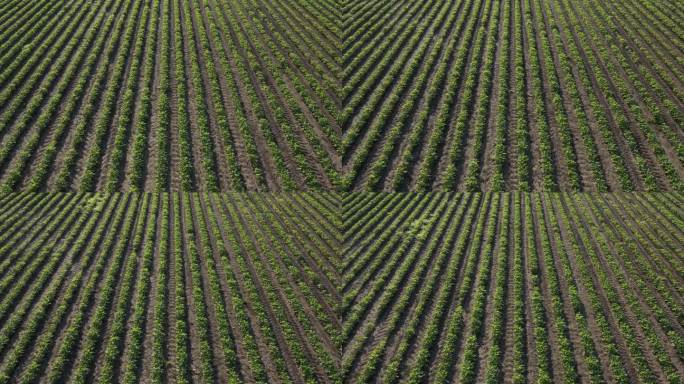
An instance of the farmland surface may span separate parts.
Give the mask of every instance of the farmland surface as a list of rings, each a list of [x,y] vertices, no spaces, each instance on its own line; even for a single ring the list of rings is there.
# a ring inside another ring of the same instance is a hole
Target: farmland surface
[[[345,198],[343,220],[345,245],[340,314],[344,320],[340,336],[344,342],[340,370],[345,382],[414,383],[549,383],[606,382],[681,383],[684,377],[684,280],[684,227],[681,195],[452,194],[435,193],[429,194],[355,194]]]
[[[684,6],[681,1],[643,0],[488,0],[204,0],[96,1],[74,0],[0,0],[0,187],[5,191],[131,191],[186,190],[204,191],[359,190],[445,190],[468,191],[537,190],[583,191],[680,190],[684,189]]]
[[[198,195],[120,195],[30,194],[9,196],[0,202],[2,234],[0,245],[0,383],[15,382],[135,383],[139,382],[216,383],[338,382],[339,342],[338,298],[337,289],[340,237],[337,231],[337,199],[329,195],[214,195],[202,198]]]
[[[344,131],[341,147],[344,188],[398,190],[649,190],[681,190],[684,177],[684,45],[684,3],[653,0],[548,0],[484,1],[475,0],[377,1],[350,2],[345,9],[342,39],[340,123]]]
[[[148,382],[321,383],[566,382],[681,383],[684,372],[684,197],[679,194],[355,194],[316,194],[10,194],[0,199],[0,382]]]
[[[339,168],[336,147],[339,135],[335,89],[339,9],[332,1],[170,0],[130,1],[117,0],[91,1],[24,1],[2,0],[0,6],[0,179],[5,189],[106,191],[135,190],[269,190],[319,188],[332,189]]]

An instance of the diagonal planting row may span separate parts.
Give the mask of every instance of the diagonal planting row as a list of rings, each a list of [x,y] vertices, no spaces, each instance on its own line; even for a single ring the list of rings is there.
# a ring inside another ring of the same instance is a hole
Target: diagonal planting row
[[[133,3],[120,0],[29,1],[0,0],[0,191],[281,191],[285,190],[390,191],[682,191],[684,183],[684,30],[678,22],[684,14],[681,5],[649,0],[520,0],[512,1],[452,0],[157,0]]]
[[[357,193],[344,197],[343,221],[344,237],[340,315],[344,320],[340,334],[343,344],[340,367],[344,383],[383,383],[612,382],[680,383],[684,373],[683,231],[681,195],[657,194],[570,195],[562,194],[387,194]]]
[[[120,0],[96,1],[36,1],[26,3],[2,1],[0,62],[0,185],[3,190],[96,191],[187,190],[212,191],[315,189],[331,190],[338,184],[338,155],[339,127],[336,117],[339,103],[335,90],[337,84],[340,8],[334,1],[196,0],[189,2],[162,0],[132,3]]]
[[[340,321],[337,311],[341,236],[338,232],[337,212],[340,201],[336,195],[277,195],[119,194],[105,195],[61,194],[19,194],[5,196],[0,203],[4,230],[0,247],[0,382],[168,382],[339,382]]]
[[[0,383],[64,382],[369,383],[623,382],[680,383],[684,373],[684,215],[680,194],[512,194],[508,193],[356,194],[39,194],[25,193],[0,196]]]
[[[530,0],[506,1],[452,0],[371,0],[346,4],[341,31],[340,122],[343,133],[340,145],[343,175],[340,185],[344,190],[404,190],[497,191],[512,190],[581,191],[680,190],[684,187],[684,78],[683,53],[684,31],[675,21],[682,13],[681,6],[649,1],[583,0],[579,2]]]

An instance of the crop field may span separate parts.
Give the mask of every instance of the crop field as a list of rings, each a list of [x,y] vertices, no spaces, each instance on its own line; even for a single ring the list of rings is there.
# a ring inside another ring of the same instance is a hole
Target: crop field
[[[564,190],[681,190],[684,177],[684,31],[684,3],[653,0],[554,0],[482,1],[474,0],[384,1],[356,1],[346,6],[342,42],[342,108],[340,120],[344,133],[341,145],[344,188],[398,190]]]
[[[0,0],[0,182],[5,190],[95,191],[184,190],[232,190],[331,189],[336,182],[339,164],[336,147],[339,136],[335,89],[339,11],[332,1],[176,0],[123,1],[47,0],[26,1]]]
[[[160,0],[138,1],[108,0],[0,0],[0,187],[5,191],[165,191],[400,190],[511,191],[515,190],[576,191],[681,191],[684,186],[684,3],[658,0],[490,0],[290,0]]]
[[[684,370],[684,196],[677,194],[632,194],[598,195],[480,193],[384,194],[28,194],[8,194],[0,200],[0,383],[64,382],[347,383],[596,382],[681,383]]]
[[[684,0],[0,0],[0,383],[290,383],[299,384],[424,383],[684,383]]]
[[[586,194],[365,194],[346,196],[343,210],[344,256],[340,314],[344,320],[340,336],[344,343],[339,372],[347,383],[431,383],[579,383],[681,383],[684,377],[684,216],[682,195]]]
[[[173,382],[234,383],[253,382],[338,383],[339,337],[337,281],[340,237],[336,221],[338,198],[331,195],[178,195],[120,194],[102,195],[48,194],[15,194],[0,201],[2,233],[0,245],[0,382],[99,383]]]

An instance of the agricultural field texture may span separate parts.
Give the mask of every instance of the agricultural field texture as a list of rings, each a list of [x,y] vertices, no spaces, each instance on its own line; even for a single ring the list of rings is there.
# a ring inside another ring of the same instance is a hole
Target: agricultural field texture
[[[341,383],[338,371],[341,323],[337,314],[340,246],[338,199],[332,195],[259,195],[137,194],[53,194],[14,194],[0,200],[2,231],[0,242],[0,383],[138,383],[255,383]]]
[[[343,216],[344,252],[340,293],[343,343],[340,370],[343,381],[350,383],[680,383],[684,382],[684,210],[684,196],[663,194],[529,194],[489,193],[372,194],[364,193],[345,197]]]
[[[684,383],[684,0],[0,0],[0,383],[281,383],[285,384],[446,383]]]
[[[26,194],[5,195],[0,204],[0,383],[66,382],[87,383],[190,383],[497,383],[554,382],[681,383],[684,375],[684,198],[681,194],[514,194],[510,193],[348,194]]]
[[[656,0],[259,0],[100,0],[0,0],[0,191],[280,191],[284,190],[613,191],[682,191],[684,185],[684,2]]]

